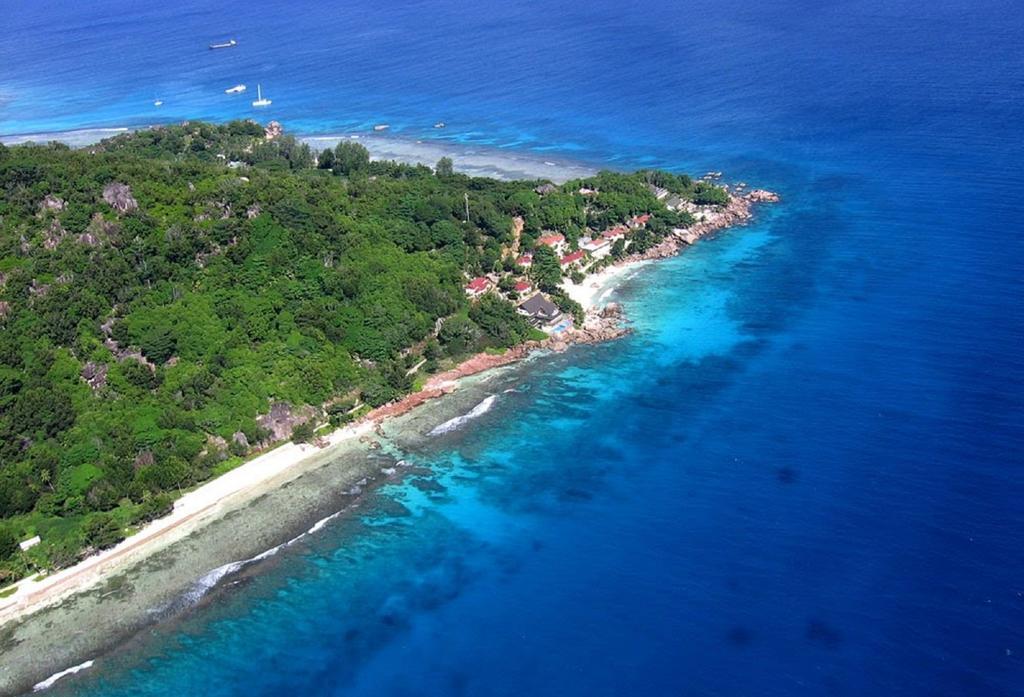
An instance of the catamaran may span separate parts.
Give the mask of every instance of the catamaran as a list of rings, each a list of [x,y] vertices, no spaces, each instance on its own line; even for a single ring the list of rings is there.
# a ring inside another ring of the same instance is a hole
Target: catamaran
[[[233,47],[237,45],[237,42],[234,38],[226,42],[210,44],[208,48],[212,50],[217,49],[221,49]]]
[[[225,94],[236,94],[240,93],[245,92],[247,88],[245,84],[239,84],[225,90]]]
[[[261,89],[261,85],[258,83],[258,99],[252,102],[252,107],[263,107],[268,106],[272,104],[272,100],[268,99],[262,97]]]

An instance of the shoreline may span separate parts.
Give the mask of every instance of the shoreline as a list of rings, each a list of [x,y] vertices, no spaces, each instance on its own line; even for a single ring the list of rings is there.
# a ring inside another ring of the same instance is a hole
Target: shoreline
[[[440,138],[432,138],[362,131],[342,131],[335,133],[309,133],[301,131],[285,131],[316,150],[333,146],[342,141],[355,141],[366,147],[372,160],[391,160],[433,167],[440,158],[449,157],[454,160],[456,171],[475,177],[488,177],[504,180],[527,179],[549,180],[559,184],[569,180],[591,176],[603,167],[599,164],[527,150],[513,150],[497,146]],[[141,125],[86,128],[16,134],[0,134],[0,144],[11,146],[29,143],[42,145],[56,141],[74,148],[88,147],[108,138],[125,133],[177,124],[181,121],[173,121]]]
[[[176,500],[171,514],[151,522],[115,546],[84,559],[74,565],[36,580],[39,575],[14,582],[15,592],[0,600],[0,629],[91,588],[133,564],[169,546],[222,515],[245,504],[260,486],[332,451],[346,442],[361,441],[380,428],[384,421],[399,416],[456,390],[460,379],[518,362],[541,350],[564,351],[571,345],[604,342],[628,333],[618,307],[605,312],[601,302],[623,282],[650,261],[675,255],[697,240],[719,230],[746,223],[752,216],[752,204],[764,199],[747,197],[732,195],[730,203],[717,217],[689,228],[686,235],[673,234],[644,253],[626,257],[590,276],[581,285],[567,283],[567,294],[582,305],[587,316],[583,325],[539,341],[527,341],[500,354],[478,353],[444,372],[431,376],[420,390],[373,410],[357,421],[319,437],[316,444],[282,443],[214,479],[206,482]]]
[[[585,309],[585,322],[542,340],[525,342],[498,354],[479,352],[448,370],[428,377],[421,390],[373,410],[355,422],[319,436],[313,444],[281,443],[181,496],[175,503],[170,514],[147,524],[115,546],[44,577],[32,576],[8,585],[15,592],[0,599],[0,647],[28,642],[15,653],[22,653],[42,641],[54,615],[90,622],[90,610],[79,608],[118,591],[114,587],[127,576],[150,575],[149,598],[161,581],[145,570],[145,564],[176,554],[176,550],[214,547],[191,564],[204,570],[185,579],[202,584],[208,575],[263,559],[266,551],[242,562],[202,566],[208,558],[216,558],[219,531],[232,515],[270,495],[286,499],[297,495],[282,491],[331,463],[345,458],[347,447],[363,456],[371,454],[386,423],[460,389],[465,378],[519,362],[539,353],[564,351],[574,344],[599,343],[630,333],[617,303],[607,303],[609,296],[650,261],[673,256],[700,239],[715,232],[749,222],[755,203],[779,200],[770,192],[729,190],[729,203],[689,228],[674,230],[655,246],[642,253],[626,256],[590,275],[579,285],[566,280],[562,288]],[[70,670],[111,650],[157,619],[143,619],[135,607],[127,608],[120,624],[109,620],[99,621],[90,640],[69,642],[58,651],[44,651],[38,662],[0,667],[0,690],[29,689],[48,675],[54,682]],[[477,176],[563,180],[594,174],[581,166],[565,165],[572,173],[558,178],[556,164],[532,155],[502,155],[503,168],[482,163],[486,148],[440,142],[427,145],[389,136],[359,136],[361,142],[388,145],[392,150],[370,150],[376,159],[416,160],[415,155],[441,156],[468,152],[480,161],[468,169]],[[244,529],[238,547],[251,546],[286,529],[284,519],[270,518],[265,528]],[[356,497],[367,480],[365,467],[351,463],[344,472]],[[351,136],[296,136],[304,140],[340,140]],[[161,579],[168,590],[182,581],[180,570],[178,579]],[[130,129],[102,129],[103,136]],[[193,536],[209,529],[204,542]],[[316,532],[323,520],[305,533]],[[301,513],[292,512],[292,525]]]

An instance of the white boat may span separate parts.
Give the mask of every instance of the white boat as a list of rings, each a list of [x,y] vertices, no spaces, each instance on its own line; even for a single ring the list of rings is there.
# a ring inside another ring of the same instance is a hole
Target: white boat
[[[245,92],[247,88],[245,84],[239,84],[225,90],[224,92],[227,94],[237,94]]]
[[[258,99],[252,102],[252,107],[264,107],[268,106],[272,104],[272,100],[268,99],[262,97],[261,86],[262,85],[258,84]]]
[[[442,129],[446,127],[446,123],[442,121],[438,121],[440,122],[435,123],[433,127],[436,129]]]
[[[162,100],[155,100],[152,104],[156,107],[162,106],[163,102]]]
[[[234,38],[226,42],[210,44],[209,47],[211,50],[218,49],[230,48],[236,46],[237,42]]]
[[[376,131],[383,131],[389,129],[389,124],[378,124],[373,126],[373,130]]]

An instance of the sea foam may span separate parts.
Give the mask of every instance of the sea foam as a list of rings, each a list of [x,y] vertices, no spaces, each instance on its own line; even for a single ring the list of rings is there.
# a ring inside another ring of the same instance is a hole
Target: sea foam
[[[469,421],[479,417],[491,409],[497,397],[495,394],[487,397],[465,414],[446,421],[428,432],[428,435],[435,436],[447,433],[457,429]]]
[[[90,659],[80,664],[55,673],[46,679],[38,683],[33,686],[33,692],[38,692],[48,689],[54,685],[57,681],[66,676],[74,674],[89,668],[93,665],[94,661]]]

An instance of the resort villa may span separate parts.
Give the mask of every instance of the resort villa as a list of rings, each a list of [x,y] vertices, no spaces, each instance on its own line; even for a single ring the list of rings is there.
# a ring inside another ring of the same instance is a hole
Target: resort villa
[[[538,245],[548,246],[554,249],[557,253],[561,254],[564,250],[565,246],[565,237],[561,233],[551,232],[545,232],[537,241]]]
[[[611,250],[611,243],[607,238],[601,237],[592,239],[590,238],[582,238],[580,241],[580,248],[592,256],[596,259],[602,258],[608,255]]]
[[[527,293],[533,289],[533,285],[528,281],[524,280],[521,280],[515,283],[514,292],[518,295],[523,295]]]
[[[644,214],[642,215],[635,216],[629,220],[628,225],[630,229],[637,229],[645,226],[652,216],[649,214]]]
[[[560,260],[560,265],[563,271],[575,265],[579,265],[580,261],[584,258],[584,251],[578,250],[563,256]]]
[[[602,232],[600,236],[612,242],[618,239],[624,239],[628,229],[625,225],[618,225]]]
[[[562,313],[556,305],[539,293],[537,293],[529,299],[518,306],[518,311],[523,315],[529,318],[530,322],[536,327],[541,328],[550,327],[556,324],[562,317]]]
[[[491,288],[491,281],[485,277],[476,277],[465,286],[465,291],[468,296],[473,298],[482,296],[485,293]]]

